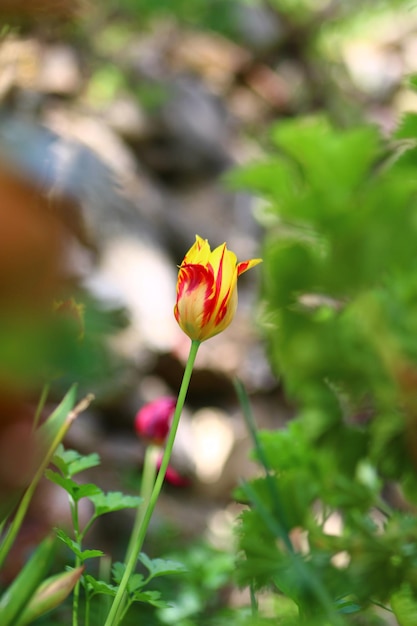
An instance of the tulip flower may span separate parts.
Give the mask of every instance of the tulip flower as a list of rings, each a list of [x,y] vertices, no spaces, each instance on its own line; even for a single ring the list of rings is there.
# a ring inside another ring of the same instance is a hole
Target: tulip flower
[[[260,263],[262,259],[253,259],[238,263],[236,255],[228,249],[225,242],[212,251],[208,242],[197,235],[195,243],[186,254],[179,268],[177,287],[177,297],[174,313],[176,320],[183,331],[194,341],[200,342],[210,338],[226,329],[231,322],[235,314],[237,306],[237,280],[239,276],[249,269]]]
[[[138,434],[154,445],[161,445],[164,443],[169,431],[176,404],[176,398],[167,396],[169,397],[161,397],[144,405],[137,413],[135,419],[135,429]]]
[[[142,489],[143,501],[137,511],[134,527],[125,560],[125,569],[104,626],[113,626],[121,609],[131,576],[134,572],[143,542],[165,478],[179,486],[185,484],[186,479],[178,475],[169,465],[170,459],[196,356],[201,342],[221,332],[231,323],[237,307],[237,279],[243,273],[259,263],[262,259],[253,259],[238,263],[235,254],[228,250],[225,243],[211,251],[208,241],[196,235],[196,241],[187,253],[179,269],[177,285],[177,298],[174,310],[175,317],[179,325],[191,340],[190,350],[172,418],[165,446],[156,479],[152,471],[154,461],[153,454],[155,448],[151,445],[147,447],[142,477]],[[142,420],[147,424],[152,424],[153,415],[141,417],[139,412],[135,420],[137,432],[142,431]],[[165,427],[168,422],[164,414],[162,435],[166,435]],[[151,429],[151,436],[159,433],[159,426]]]

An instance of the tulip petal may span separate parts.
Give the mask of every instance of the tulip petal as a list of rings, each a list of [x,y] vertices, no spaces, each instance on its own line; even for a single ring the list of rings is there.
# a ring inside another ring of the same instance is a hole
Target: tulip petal
[[[239,276],[245,272],[263,261],[259,258],[255,258],[257,259],[253,259],[241,262],[237,265],[237,276]]]
[[[227,249],[225,243],[214,250],[210,258],[210,262],[213,266],[214,275],[216,276],[216,292],[213,304],[212,317],[215,326],[219,325],[224,319],[226,315],[229,302],[232,294],[236,288],[237,274],[236,269],[237,259],[235,254]],[[217,332],[220,332],[220,328]]]
[[[197,264],[181,265],[179,272],[177,287],[177,302],[174,310],[174,314],[179,325],[189,337],[196,340],[200,339],[201,330],[205,324],[212,308],[212,302],[215,289],[214,277],[211,268]]]
[[[207,239],[205,240],[200,237],[196,234],[196,241],[186,254],[181,265],[192,264],[201,263],[199,264],[205,265],[208,261],[211,253],[210,246]]]

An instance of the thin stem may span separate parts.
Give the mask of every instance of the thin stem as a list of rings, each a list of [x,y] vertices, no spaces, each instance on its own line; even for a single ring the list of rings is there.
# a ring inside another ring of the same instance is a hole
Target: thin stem
[[[144,460],[143,469],[140,492],[142,499],[136,510],[136,515],[133,528],[128,545],[124,562],[127,566],[132,553],[135,548],[139,532],[144,518],[145,512],[149,505],[150,500],[155,483],[157,463],[157,457],[160,447],[153,445],[149,445],[146,449]],[[116,618],[120,622],[128,607],[126,607],[126,594],[119,607]]]
[[[258,604],[255,592],[254,583],[253,581],[252,581],[249,588],[250,592],[251,610],[251,616],[255,618],[258,614]]]
[[[41,414],[46,402],[49,392],[50,388],[50,384],[46,382],[43,386],[40,398],[37,407],[34,418],[33,425],[33,431],[37,428]]]
[[[75,539],[79,546],[81,551],[81,534],[79,528],[78,502],[71,499],[70,502],[71,514],[74,530],[74,535]],[[72,619],[72,626],[78,626],[79,599],[80,593],[80,580],[78,579],[73,592]],[[76,556],[74,565],[75,569],[81,566],[81,560],[79,556]]]
[[[91,594],[88,592],[86,592],[85,611],[85,616],[84,620],[85,620],[84,626],[90,626],[90,618],[91,598]]]
[[[136,543],[138,534],[147,508],[149,505],[150,500],[155,483],[157,463],[157,457],[159,449],[159,446],[149,445],[146,449],[143,467],[140,494],[143,499],[137,507],[134,525],[130,538],[125,558],[125,563],[127,563]]]
[[[110,583],[111,579],[111,574],[112,560],[109,555],[103,555],[99,561],[99,566],[98,579],[103,581],[106,583]],[[100,624],[104,623],[105,617],[110,609],[111,603],[111,598],[107,595],[102,595],[101,600],[98,607],[98,618],[97,623]],[[91,597],[92,598],[94,594],[92,594]]]
[[[181,415],[185,401],[189,385],[193,367],[200,343],[197,341],[192,341],[188,358],[178,396],[176,407],[161,464],[150,498],[149,503],[144,513],[142,522],[137,535],[135,544],[131,552],[120,584],[104,626],[116,626],[120,622],[117,618],[117,614],[127,588],[129,579],[135,568],[138,556],[141,550],[151,518],[161,490],[171,455]]]
[[[82,531],[79,532],[80,541],[84,541],[85,536],[99,516],[95,514],[94,514],[86,524]]]
[[[117,619],[118,619],[118,623],[121,623],[123,620],[132,604],[132,601],[129,599],[125,607],[121,610],[120,615]]]

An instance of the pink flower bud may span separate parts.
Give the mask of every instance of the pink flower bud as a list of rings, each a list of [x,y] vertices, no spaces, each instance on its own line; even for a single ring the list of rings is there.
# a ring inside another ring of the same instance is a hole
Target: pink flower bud
[[[191,482],[189,478],[181,475],[179,472],[170,465],[168,465],[167,470],[165,476],[165,481],[170,484],[176,487],[185,487],[190,486]],[[162,455],[157,462],[157,470],[161,469]]]
[[[172,397],[162,397],[144,405],[137,413],[135,419],[135,429],[138,435],[144,438],[154,445],[162,445],[165,441],[170,429],[171,422],[176,406],[176,398]]]

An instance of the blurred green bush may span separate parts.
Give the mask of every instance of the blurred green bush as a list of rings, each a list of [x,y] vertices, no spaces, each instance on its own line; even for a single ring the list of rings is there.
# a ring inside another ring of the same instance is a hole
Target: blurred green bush
[[[287,623],[324,624],[356,624],[387,623],[384,618],[393,610],[401,626],[416,624],[417,590],[417,527],[415,513],[417,493],[417,252],[417,114],[409,113],[390,140],[382,141],[376,129],[366,125],[341,132],[321,117],[282,122],[272,129],[272,152],[267,158],[234,174],[233,184],[252,190],[263,199],[261,218],[265,225],[262,320],[266,346],[274,368],[298,414],[285,431],[261,433],[255,454],[268,473],[240,490],[239,497],[253,506],[241,515],[240,546],[243,554],[238,573],[241,582],[259,589],[272,587],[292,599],[299,608],[300,620]],[[378,618],[369,616],[369,608],[384,605]]]

